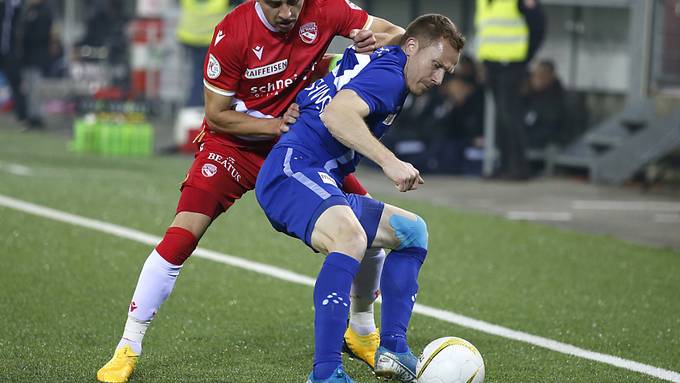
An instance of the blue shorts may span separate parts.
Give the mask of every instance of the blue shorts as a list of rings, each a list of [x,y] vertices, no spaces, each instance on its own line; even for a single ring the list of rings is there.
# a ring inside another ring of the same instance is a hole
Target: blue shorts
[[[302,240],[311,248],[311,236],[318,217],[331,206],[340,205],[350,206],[366,232],[369,248],[374,240],[384,207],[384,203],[365,196],[344,193],[336,181],[321,164],[306,153],[297,149],[283,146],[273,149],[268,156],[258,174],[255,188],[257,200],[274,228],[279,231]]]

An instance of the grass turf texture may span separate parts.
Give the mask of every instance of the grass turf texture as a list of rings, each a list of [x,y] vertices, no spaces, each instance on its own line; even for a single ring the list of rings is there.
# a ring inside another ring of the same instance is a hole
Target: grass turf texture
[[[430,228],[430,255],[421,273],[419,302],[514,329],[680,372],[680,302],[676,297],[680,284],[680,253],[633,245],[616,240],[451,210],[425,203],[391,201],[423,216]],[[121,332],[138,273],[151,247],[142,244],[0,207],[0,304],[4,326],[0,327],[0,381],[94,381],[95,371],[109,359]],[[303,382],[312,365],[312,289],[197,258],[188,261],[170,300],[160,310],[145,339],[145,350],[132,381],[195,382]],[[178,195],[177,187],[192,159],[186,157],[162,157],[139,159],[80,156],[67,152],[65,140],[49,136],[0,131],[0,194],[145,231],[160,236],[172,218]],[[415,314],[409,334],[411,345],[417,353],[431,340],[448,334],[466,338],[478,347],[486,360],[487,382],[652,382],[658,379],[494,336]],[[322,260],[295,240],[273,231],[251,193],[211,227],[200,246],[315,276]],[[350,374],[361,383],[374,380],[360,362],[345,362]],[[10,163],[29,167],[32,175],[18,176],[5,171]]]

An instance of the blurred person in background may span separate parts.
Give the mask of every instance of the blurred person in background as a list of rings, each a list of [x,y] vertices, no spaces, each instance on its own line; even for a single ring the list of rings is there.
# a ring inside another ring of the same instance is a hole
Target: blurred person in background
[[[128,37],[126,33],[126,29],[129,21],[129,16],[126,12],[125,2],[122,0],[93,0],[88,9],[88,13],[86,20],[85,32],[83,37],[77,44],[81,49],[80,53],[83,59],[95,59],[106,58],[110,63],[115,64],[123,63],[127,62]],[[96,56],[91,48],[105,48],[105,53],[104,57],[90,57],[89,55]]]
[[[22,3],[22,0],[0,0],[0,69],[6,77],[10,90],[13,106],[13,111],[18,121],[22,122],[26,121],[27,115],[25,97],[22,90],[21,56],[21,45],[18,40],[18,35]]]
[[[52,33],[53,12],[49,3],[45,0],[27,0],[20,21],[20,38],[22,46],[22,73],[24,93],[26,97],[26,106],[28,129],[41,129],[44,124],[42,112],[41,84],[51,62],[50,53],[50,45],[52,38]]]
[[[564,124],[566,116],[565,103],[565,92],[560,80],[556,75],[554,63],[550,60],[544,60],[539,62],[531,72],[524,96],[525,108],[524,121],[526,130],[528,147],[532,149],[543,149],[552,144],[557,145],[566,143]]]
[[[476,72],[473,60],[468,56],[462,56],[455,73],[446,77],[443,84],[438,90],[436,97],[431,98],[433,103],[426,125],[430,135],[428,138],[429,170],[437,173],[458,174],[476,174],[465,156],[467,148],[481,146],[481,137],[483,133],[483,121],[484,101],[483,90],[476,80]]]
[[[453,152],[449,155],[455,156],[450,164],[450,171],[456,174],[481,175],[481,159],[483,155],[484,105],[484,91],[481,85],[477,80],[477,73],[474,62],[469,56],[464,56],[461,60],[463,70],[454,74],[451,79],[445,86],[445,91],[452,105],[443,142],[447,142]]]
[[[521,85],[526,77],[527,65],[535,55],[545,36],[545,14],[538,0],[477,0],[477,5],[475,21],[479,43],[478,50],[478,57],[485,65],[488,86],[493,94],[496,111],[496,133],[500,155],[500,168],[496,175],[501,178],[517,180],[527,179],[529,175],[529,167],[525,156],[526,140],[522,118]]]
[[[49,56],[49,63],[46,72],[46,76],[50,78],[61,78],[67,75],[68,68],[68,64],[65,56],[64,47],[61,41],[59,32],[53,31],[49,44],[48,54]]]
[[[185,103],[185,107],[202,107],[204,102],[203,68],[204,60],[213,37],[213,32],[215,27],[229,11],[230,0],[180,0],[181,12],[177,32],[178,39],[185,49],[190,65],[190,79],[189,94]]]

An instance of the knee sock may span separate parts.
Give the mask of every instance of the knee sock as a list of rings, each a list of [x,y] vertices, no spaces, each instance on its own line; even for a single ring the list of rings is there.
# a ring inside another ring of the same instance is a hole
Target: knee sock
[[[314,299],[315,315],[314,328],[315,340],[314,363],[314,379],[327,379],[338,366],[342,364],[341,353],[343,336],[349,311],[349,294],[352,283],[359,267],[359,262],[347,255],[335,252],[328,255],[318,275],[314,289]]]
[[[381,310],[381,345],[393,352],[402,353],[409,350],[406,338],[406,333],[415,302],[418,289],[417,279],[420,268],[426,257],[427,250],[417,247],[411,247],[393,251],[387,256],[383,269],[381,280],[382,305]]]
[[[138,282],[129,307],[128,316],[123,335],[118,347],[129,345],[139,355],[142,350],[142,341],[147,328],[163,302],[167,299],[171,292],[184,262],[195,248],[198,240],[187,230],[176,227],[170,227],[157,247],[151,253],[144,264],[139,277]]]
[[[380,293],[380,277],[385,257],[385,251],[380,248],[368,248],[360,264],[358,272],[353,282],[350,294],[351,300],[349,325],[358,335],[367,335],[376,330],[374,315],[373,305]]]

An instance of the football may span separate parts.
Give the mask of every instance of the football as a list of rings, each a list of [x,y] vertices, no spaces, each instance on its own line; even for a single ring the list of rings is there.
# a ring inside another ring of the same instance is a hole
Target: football
[[[461,338],[455,337],[443,337],[430,342],[425,348],[418,361],[416,369],[417,383],[482,383],[484,380],[485,371],[483,358],[478,350],[469,342]]]

